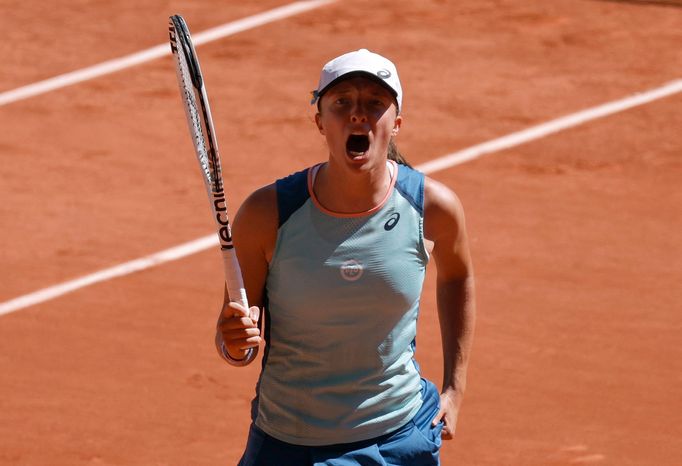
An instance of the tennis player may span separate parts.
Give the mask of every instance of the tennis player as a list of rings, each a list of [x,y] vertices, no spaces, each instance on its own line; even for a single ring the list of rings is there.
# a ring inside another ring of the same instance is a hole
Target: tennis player
[[[244,203],[234,219],[233,238],[242,270],[251,310],[234,303],[224,305],[218,324],[218,349],[227,361],[235,363],[246,356],[246,350],[260,344],[262,338],[257,325],[259,309],[264,309],[264,338],[266,343],[247,445],[239,466],[438,465],[441,440],[453,437],[464,390],[475,317],[474,282],[461,204],[452,190],[409,167],[392,142],[402,126],[402,89],[395,65],[386,58],[364,49],[338,56],[323,67],[312,103],[317,105],[316,124],[328,147],[327,160],[255,191]],[[444,379],[441,391],[422,377],[415,358],[417,318],[426,265],[431,257],[437,262],[437,301],[444,357]]]

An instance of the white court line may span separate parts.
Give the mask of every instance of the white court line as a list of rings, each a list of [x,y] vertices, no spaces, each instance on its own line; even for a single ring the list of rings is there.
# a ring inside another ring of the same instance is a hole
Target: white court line
[[[591,108],[510,134],[427,162],[416,167],[428,174],[457,165],[495,151],[510,148],[548,135],[575,126],[674,94],[682,91],[682,78],[657,88],[622,99]],[[49,300],[92,284],[138,271],[187,256],[218,245],[217,235],[213,234],[172,248],[73,280],[18,297],[0,304],[0,315],[7,314]]]
[[[0,315],[6,314],[15,311],[43,302],[47,301],[79,289],[104,281],[129,274],[182,258],[219,245],[217,234],[211,234],[183,244],[137,259],[59,284],[10,300],[0,304]]]
[[[118,71],[156,59],[171,53],[169,43],[164,43],[130,55],[106,61],[96,65],[68,73],[8,91],[0,93],[0,106],[28,98],[57,89]],[[310,0],[296,2],[232,22],[207,30],[192,36],[192,42],[196,46],[222,38],[272,22],[305,12],[338,1],[336,0]]]
[[[591,108],[559,118],[480,144],[438,158],[414,167],[428,174],[454,166],[490,153],[510,148],[578,125],[660,99],[682,91],[682,78],[657,88],[622,99]]]

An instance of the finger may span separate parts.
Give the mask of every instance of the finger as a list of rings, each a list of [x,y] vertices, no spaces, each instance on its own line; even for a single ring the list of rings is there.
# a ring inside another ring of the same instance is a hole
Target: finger
[[[442,408],[440,408],[437,414],[432,421],[432,426],[434,426],[434,427],[442,420],[445,415],[445,410]]]
[[[258,336],[253,336],[251,337],[231,340],[225,343],[229,350],[246,350],[250,348],[258,347],[262,339]]]
[[[221,317],[218,322],[218,327],[221,331],[254,328],[258,328],[255,324],[250,318],[246,317],[231,317],[227,318]]]
[[[443,429],[441,433],[441,438],[444,440],[450,440],[454,438],[454,431],[451,427],[446,424],[445,423]]]
[[[260,337],[253,337],[255,338],[251,338],[244,340],[244,342],[240,344],[240,349],[245,350],[249,350],[247,349],[259,347],[261,341]]]
[[[443,418],[443,428],[441,432],[441,438],[444,440],[450,440],[454,438],[456,424],[456,420],[453,420],[451,416],[446,412]]]
[[[245,338],[256,337],[260,337],[260,333],[259,329],[255,328],[250,328],[246,329],[233,329],[221,332],[224,341],[228,344],[232,344],[233,341],[240,340]]]
[[[250,314],[248,309],[239,303],[235,302],[229,302],[226,308],[224,308],[223,315],[227,317],[228,316],[232,316],[239,317],[243,316],[248,318]]]

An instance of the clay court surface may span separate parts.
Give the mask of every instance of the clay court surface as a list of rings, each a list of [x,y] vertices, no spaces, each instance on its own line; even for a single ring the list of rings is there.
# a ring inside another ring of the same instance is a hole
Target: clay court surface
[[[682,348],[680,341],[682,194],[682,92],[430,174],[456,191],[465,205],[477,277],[478,321],[467,392],[455,439],[444,444],[443,465],[631,465],[674,466],[682,464]],[[414,165],[563,116],[665,85],[682,77],[682,8],[671,3],[584,0],[522,1],[392,1],[342,0],[199,46],[225,168],[231,213],[256,187],[326,158],[324,142],[315,130],[308,101],[322,64],[342,52],[364,47],[386,54],[397,63],[405,89],[404,124],[397,144]],[[243,369],[229,367],[214,354],[213,331],[222,298],[220,255],[214,248],[0,315],[0,465],[235,465],[244,446],[259,363]],[[170,55],[130,68],[0,106],[0,236],[0,303],[208,235],[213,227],[182,110]],[[194,33],[287,4],[284,0],[248,1],[0,1],[3,38],[0,93],[166,43],[168,15],[182,13]],[[424,292],[417,355],[426,377],[441,382],[440,340],[434,300],[434,267],[430,267]]]

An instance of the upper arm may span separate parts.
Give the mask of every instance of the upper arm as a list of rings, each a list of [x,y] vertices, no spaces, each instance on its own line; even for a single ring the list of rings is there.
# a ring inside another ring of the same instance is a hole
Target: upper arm
[[[424,231],[426,239],[433,242],[432,255],[436,261],[438,281],[463,280],[473,275],[471,260],[462,204],[454,192],[444,185],[427,177],[425,181],[425,192]]]
[[[275,185],[271,184],[260,189],[251,194],[240,207],[234,219],[232,227],[232,237],[242,274],[250,305],[263,306],[265,283],[270,262],[276,241],[278,225],[278,219],[277,202]]]

